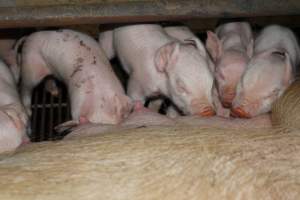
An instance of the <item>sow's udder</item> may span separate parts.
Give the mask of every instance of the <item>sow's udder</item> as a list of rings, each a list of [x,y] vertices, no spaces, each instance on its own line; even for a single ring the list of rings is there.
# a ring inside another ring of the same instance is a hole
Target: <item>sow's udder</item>
[[[126,119],[122,123],[118,125],[87,124],[79,126],[68,135],[67,134],[66,139],[76,138],[82,136],[102,134],[106,132],[119,132],[125,129],[132,129],[149,127],[158,126],[164,127],[169,126],[195,126],[211,128],[225,128],[229,129],[254,128],[267,128],[271,127],[271,122],[269,114],[263,115],[249,119],[231,118],[226,118],[217,116],[209,117],[187,116],[180,116],[174,119],[172,119],[164,115],[159,114],[149,110],[134,112]]]
[[[263,115],[248,119],[234,118],[227,118],[216,116],[211,117],[207,118],[202,118],[194,116],[185,116],[176,118],[177,123],[187,125],[206,127],[223,128],[231,128],[235,129],[246,128],[268,128],[272,126],[271,123],[271,119],[269,114],[264,114],[266,115]]]

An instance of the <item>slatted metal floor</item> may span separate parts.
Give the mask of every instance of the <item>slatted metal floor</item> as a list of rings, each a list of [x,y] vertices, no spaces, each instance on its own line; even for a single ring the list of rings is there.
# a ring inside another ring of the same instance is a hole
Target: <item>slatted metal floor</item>
[[[70,111],[70,107],[68,95],[68,92],[65,85],[62,82],[55,80],[59,90],[58,96],[54,96],[45,89],[45,84],[47,80],[52,79],[54,80],[53,77],[46,77],[34,90],[32,96],[32,107],[31,105],[32,110],[31,125],[31,136],[30,134],[31,141],[36,142],[48,140],[52,140],[59,139],[60,136],[58,134],[54,129],[55,126],[63,122],[67,121],[71,119]]]

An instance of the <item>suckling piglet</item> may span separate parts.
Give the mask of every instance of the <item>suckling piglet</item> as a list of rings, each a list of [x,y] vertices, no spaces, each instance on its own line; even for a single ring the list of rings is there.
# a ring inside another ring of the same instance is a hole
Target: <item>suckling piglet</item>
[[[189,38],[193,38],[197,36],[186,26],[168,26],[170,27],[165,27],[164,29],[167,33],[169,35],[172,37],[177,39],[182,42],[189,39]],[[218,93],[214,84],[213,89],[213,100],[215,107],[216,114],[219,116],[225,117],[229,117],[230,110],[223,107],[220,101]],[[167,115],[173,118],[179,115],[174,108],[170,107],[169,107],[167,111]],[[215,69],[215,65],[213,64],[211,59],[208,59],[210,69],[214,74]]]
[[[134,100],[139,100],[144,102],[146,97],[159,95],[160,94],[170,98],[185,114],[192,115],[210,116],[215,114],[215,110],[212,97],[213,81],[213,76],[210,67],[209,57],[203,45],[199,39],[195,38],[191,38],[183,42],[178,41],[167,34],[161,26],[157,25],[132,25],[118,28],[114,30],[113,37],[113,47],[124,68],[130,76],[127,91],[129,96]]]
[[[26,134],[26,131],[28,119],[26,115],[25,111],[20,99],[15,82],[7,66],[4,62],[0,61],[0,97],[1,95],[0,102],[0,153],[13,150],[23,143],[28,143],[29,139]]]
[[[206,46],[215,64],[215,75],[217,86],[218,91],[220,99],[224,107],[230,108],[233,100],[236,94],[236,87],[241,77],[244,72],[252,54],[253,50],[253,36],[251,28],[249,24],[245,22],[234,22],[221,25],[216,28],[215,33],[208,31],[207,36]]]
[[[299,60],[300,52],[297,40],[294,34],[290,29],[276,25],[270,25],[263,29],[255,41],[254,55],[250,61],[244,75],[238,84],[237,89],[237,94],[233,102],[232,110],[231,112],[233,116],[244,117],[249,118],[260,114],[270,112],[272,104],[285,90],[293,81],[295,77],[296,66],[299,64]]]
[[[31,94],[34,87],[46,76],[52,74],[64,82],[67,86],[70,98],[72,119],[77,123],[82,123],[86,122],[110,124],[117,124],[128,115],[132,107],[130,98],[126,96],[121,84],[114,73],[107,57],[96,41],[89,36],[79,32],[65,29],[66,30],[48,31],[43,31],[34,33],[27,37],[23,46],[21,57],[22,64],[19,69],[22,77],[21,82],[21,90],[23,102],[29,115],[31,114],[30,106],[31,102]]]

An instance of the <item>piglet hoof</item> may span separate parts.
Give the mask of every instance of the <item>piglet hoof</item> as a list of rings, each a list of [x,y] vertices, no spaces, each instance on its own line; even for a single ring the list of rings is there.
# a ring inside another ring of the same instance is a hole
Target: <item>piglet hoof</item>
[[[46,81],[45,86],[45,90],[49,92],[49,94],[50,92],[52,96],[58,96],[59,94],[59,89],[57,85],[56,84],[55,80],[51,79],[50,79]]]
[[[23,134],[22,140],[22,144],[26,144],[31,143],[30,139],[26,133],[24,136]]]
[[[58,133],[59,137],[63,137],[65,136],[74,130],[80,123],[81,122],[74,120],[70,120],[72,121],[68,121],[58,125],[55,128],[54,126],[54,130]]]
[[[133,111],[136,112],[147,112],[151,111],[151,110],[145,107],[144,106],[142,102],[143,101],[136,101],[135,100],[134,105]]]
[[[29,138],[30,137],[24,136],[22,139],[21,145],[19,146],[24,146],[30,144],[31,142]]]

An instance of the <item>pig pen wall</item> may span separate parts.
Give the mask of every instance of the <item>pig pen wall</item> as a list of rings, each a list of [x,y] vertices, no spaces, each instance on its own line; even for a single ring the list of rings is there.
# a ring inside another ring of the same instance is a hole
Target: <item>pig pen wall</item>
[[[146,23],[158,23],[164,26],[173,25],[185,25],[189,27],[205,42],[207,30],[212,30],[219,24],[231,21],[249,21],[255,31],[259,31],[263,26],[275,23],[284,25],[293,29],[300,38],[300,3],[296,0],[281,1],[277,0],[273,1],[269,0],[260,1],[256,0],[250,2],[248,1],[225,0],[195,1],[191,0],[185,1],[174,1],[132,0],[128,1],[124,0],[111,0],[107,1],[99,0],[91,0],[87,1],[77,0],[57,0],[53,1],[21,0],[12,1],[8,0],[4,0],[0,2],[0,34],[1,38],[14,38],[16,39],[35,31],[62,28],[70,28],[84,32],[96,38],[99,32],[127,24]],[[70,112],[70,107],[67,90],[63,83],[56,80],[60,91],[58,96],[53,96],[45,90],[45,79],[41,84],[36,87],[32,96],[32,102],[31,133],[30,137],[32,141],[56,140],[62,137],[55,132],[53,128],[57,125],[71,119]],[[116,59],[112,61],[115,72],[120,79],[125,88],[127,77]]]

